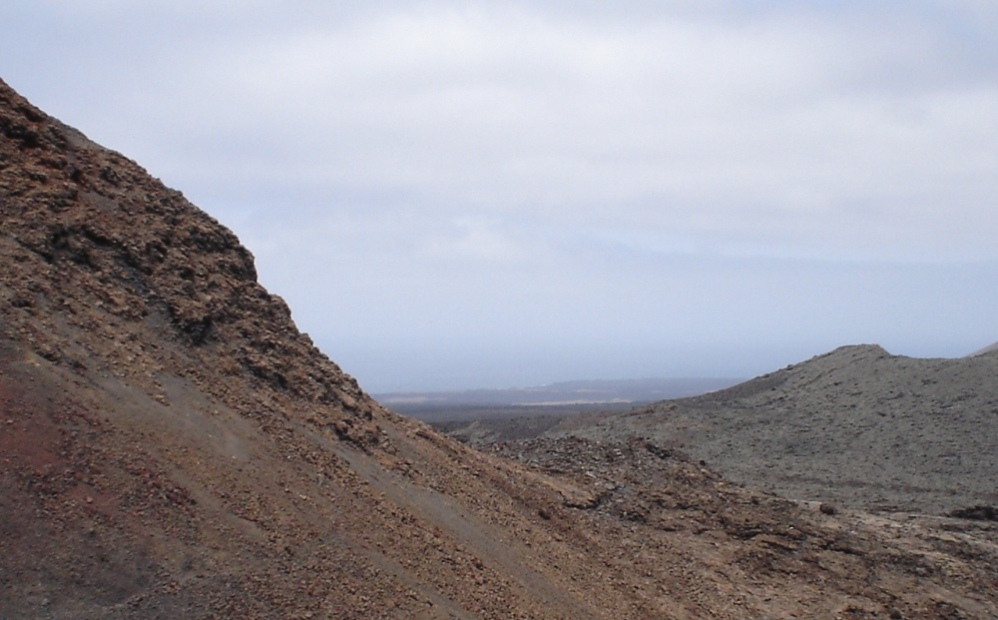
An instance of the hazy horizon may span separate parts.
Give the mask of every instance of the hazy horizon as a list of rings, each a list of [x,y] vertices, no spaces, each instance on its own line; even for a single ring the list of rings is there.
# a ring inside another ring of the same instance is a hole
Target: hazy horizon
[[[729,0],[588,4],[445,1],[363,4],[309,0],[232,3],[12,0],[0,6],[0,77],[42,109],[137,162],[237,233],[255,256],[262,284],[288,301],[298,326],[369,392],[516,387],[579,379],[755,376],[848,344],[877,343],[893,353],[921,357],[960,357],[998,340],[998,208],[998,4],[980,1],[875,3],[738,2]]]

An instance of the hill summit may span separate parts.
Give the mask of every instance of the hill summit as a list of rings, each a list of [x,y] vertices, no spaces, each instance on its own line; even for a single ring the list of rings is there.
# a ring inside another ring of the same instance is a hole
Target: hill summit
[[[955,359],[922,359],[893,355],[878,345],[850,345],[737,385],[697,397],[665,401],[618,416],[607,416],[590,425],[574,419],[552,434],[566,431],[592,438],[607,439],[635,434],[687,449],[697,458],[706,460],[730,478],[788,496],[838,502],[867,509],[916,511],[943,514],[980,504],[998,505],[994,471],[998,471],[998,356],[984,354]]]
[[[887,524],[862,513],[828,511],[734,486],[682,453],[646,440],[543,440],[485,455],[381,407],[295,328],[288,306],[258,285],[252,257],[232,233],[132,162],[44,114],[0,81],[0,509],[0,618],[428,618],[635,619],[716,617],[985,618],[998,616],[995,534],[985,523],[948,521],[944,530],[920,518]]]

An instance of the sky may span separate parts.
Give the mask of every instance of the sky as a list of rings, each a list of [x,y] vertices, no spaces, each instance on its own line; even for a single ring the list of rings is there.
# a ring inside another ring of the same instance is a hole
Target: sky
[[[0,7],[0,77],[45,111],[137,162],[234,231],[254,254],[262,284],[288,301],[298,327],[369,392],[532,386],[563,380],[662,377],[752,377],[847,344],[878,343],[893,353],[923,357],[961,357],[998,339],[998,4],[989,0],[767,0],[352,2],[321,0],[6,0]]]

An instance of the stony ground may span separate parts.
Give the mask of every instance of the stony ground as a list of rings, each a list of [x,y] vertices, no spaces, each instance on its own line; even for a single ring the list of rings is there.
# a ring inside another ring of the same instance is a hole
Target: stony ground
[[[490,451],[527,463],[536,470],[571,480],[576,487],[569,505],[582,509],[594,530],[618,540],[612,560],[645,577],[644,586],[668,589],[667,598],[681,602],[692,618],[708,617],[717,610],[711,603],[725,599],[746,617],[842,617],[846,618],[983,617],[993,614],[995,577],[991,562],[998,558],[998,523],[907,514],[875,515],[826,503],[795,501],[748,490],[728,482],[709,469],[668,448],[635,437],[626,442],[604,442],[578,438],[540,439],[492,444]],[[922,588],[940,588],[961,592],[958,602],[927,598]],[[661,566],[662,558],[670,558],[670,566]]]
[[[40,112],[0,82],[0,581],[0,618],[747,618],[998,618],[996,535],[991,523],[953,519],[895,519],[792,502],[740,488],[666,444],[644,441],[601,442],[572,438],[528,442],[481,453],[381,407],[295,328],[286,305],[257,284],[252,258],[230,232],[120,155],[106,150]]]

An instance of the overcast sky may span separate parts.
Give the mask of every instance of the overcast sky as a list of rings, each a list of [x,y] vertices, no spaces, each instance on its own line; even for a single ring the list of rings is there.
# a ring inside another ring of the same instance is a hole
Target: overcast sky
[[[47,112],[136,161],[232,229],[255,255],[262,283],[290,303],[298,326],[368,391],[523,386],[573,379],[703,376],[751,377],[845,344],[879,343],[895,354],[955,357],[998,341],[998,4],[990,0],[566,2],[364,2],[233,0],[5,0],[0,6],[0,77]]]

